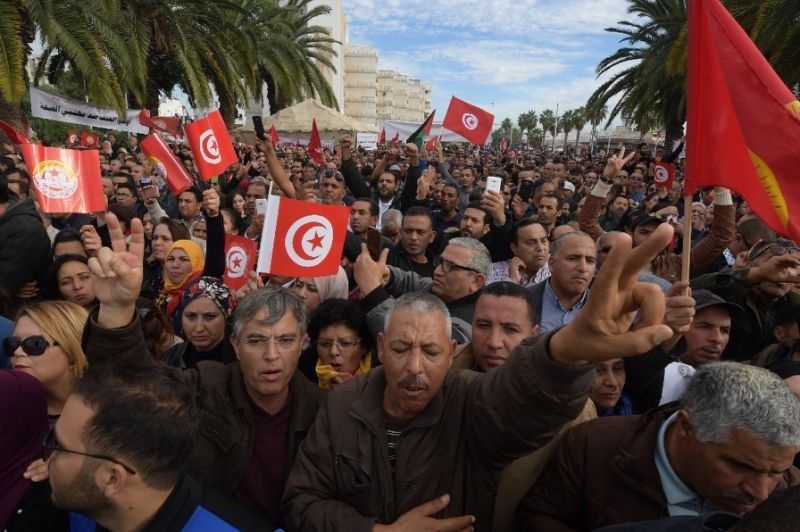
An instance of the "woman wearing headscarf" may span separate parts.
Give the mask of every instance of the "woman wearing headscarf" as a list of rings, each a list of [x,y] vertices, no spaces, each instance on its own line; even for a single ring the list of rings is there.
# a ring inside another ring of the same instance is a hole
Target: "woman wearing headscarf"
[[[318,277],[313,278],[307,277],[301,277],[296,279],[292,287],[292,289],[305,301],[307,314],[309,317],[322,302],[331,299],[347,299],[349,294],[348,279],[344,269],[340,266],[336,274],[328,276]]]
[[[164,286],[156,302],[158,306],[168,317],[175,333],[182,336],[182,325],[180,313],[178,311],[184,290],[192,281],[201,276],[221,278],[225,270],[225,257],[224,248],[225,244],[224,225],[222,217],[219,213],[220,199],[214,188],[203,192],[204,199],[203,204],[204,214],[207,224],[207,254],[204,259],[202,247],[192,240],[179,240],[172,243],[168,249],[164,266]]]
[[[186,368],[195,368],[198,362],[209,360],[225,363],[233,362],[236,358],[235,353],[229,340],[230,332],[230,319],[237,302],[230,290],[220,279],[209,277],[201,277],[189,282],[182,295],[178,312],[181,317],[183,331],[186,341],[171,348],[164,353],[161,361],[173,367]]]
[[[49,430],[47,411],[47,397],[41,383],[32,376],[20,371],[0,370],[0,457],[0,530],[41,530],[54,531],[69,530],[69,523],[67,514],[54,508],[51,502],[48,481],[33,482],[23,476],[30,464],[42,456],[42,445]]]

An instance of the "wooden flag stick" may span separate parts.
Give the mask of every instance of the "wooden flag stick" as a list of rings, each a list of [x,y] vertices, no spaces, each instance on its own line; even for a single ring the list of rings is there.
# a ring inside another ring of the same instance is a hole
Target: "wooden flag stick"
[[[692,207],[692,196],[687,194],[684,198],[684,214],[682,256],[682,260],[681,281],[689,281],[690,273],[690,263],[691,245],[692,241],[691,237],[692,231],[691,219]]]

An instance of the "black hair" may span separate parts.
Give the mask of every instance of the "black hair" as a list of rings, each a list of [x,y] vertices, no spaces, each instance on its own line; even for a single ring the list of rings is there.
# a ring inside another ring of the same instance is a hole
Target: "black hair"
[[[59,290],[58,273],[63,265],[70,262],[79,262],[88,266],[88,258],[82,255],[70,253],[56,257],[49,266],[46,274],[44,291],[48,299],[60,300],[64,299]]]
[[[83,245],[80,233],[78,230],[71,227],[66,227],[58,232],[53,241],[52,250],[53,252],[58,244],[73,242],[78,242]]]
[[[521,285],[510,281],[500,281],[492,283],[483,287],[479,298],[488,295],[499,297],[513,297],[521,299],[525,301],[531,323],[536,315],[536,304],[529,290]]]
[[[353,204],[356,202],[365,202],[369,203],[370,207],[370,212],[371,216],[378,216],[379,212],[379,208],[376,202],[367,197],[359,197],[354,200]]]
[[[374,340],[368,328],[365,314],[357,302],[340,299],[329,299],[320,303],[311,316],[308,328],[309,338],[312,344],[318,339],[322,329],[332,325],[343,325],[353,330],[361,338],[361,346],[365,348],[368,353],[374,346]]]
[[[417,205],[409,208],[403,213],[403,220],[410,216],[423,216],[428,218],[430,222],[432,229],[434,225],[434,219],[432,214],[430,210],[423,206]]]
[[[96,366],[74,385],[73,393],[94,410],[94,414],[84,427],[83,438],[87,452],[107,455],[132,468],[145,484],[156,489],[169,489],[177,482],[191,455],[196,437],[199,417],[192,391],[172,369],[160,364],[134,362],[118,364],[103,364]]]
[[[733,529],[738,531],[763,532],[781,532],[794,529],[800,516],[800,486],[792,486],[785,489],[773,492],[768,499],[763,502],[752,512],[743,516]]]
[[[156,226],[161,225],[166,225],[174,241],[181,240],[189,240],[190,238],[189,230],[185,225],[177,223],[178,222],[166,216],[158,220],[153,222],[154,224],[153,230],[155,231]]]
[[[22,168],[19,168],[15,166],[8,167],[5,172],[5,175],[7,178],[14,174],[19,174],[19,178],[23,180],[30,181],[30,176],[26,170]]]
[[[7,178],[3,175],[0,175],[0,204],[8,203],[9,199],[9,194]]]
[[[474,209],[479,210],[484,213],[484,224],[491,224],[493,220],[491,214],[482,206],[480,201],[471,201],[466,205],[464,213],[468,207]]]
[[[15,164],[14,160],[9,157],[5,156],[0,156],[0,165],[3,165],[7,167],[7,169],[14,168]]]
[[[194,194],[195,198],[198,203],[202,203],[203,199],[203,195],[199,188],[197,186],[193,185],[186,190],[177,195],[179,196],[178,197],[184,193],[189,192],[193,194]]]
[[[510,234],[510,242],[518,243],[517,240],[519,230],[531,225],[540,225],[545,233],[547,232],[544,227],[536,218],[530,217],[524,217],[513,224]]]

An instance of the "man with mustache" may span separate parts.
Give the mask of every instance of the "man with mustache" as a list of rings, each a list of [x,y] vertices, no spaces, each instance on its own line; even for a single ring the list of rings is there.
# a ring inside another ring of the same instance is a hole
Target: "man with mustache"
[[[632,250],[630,237],[619,235],[583,312],[564,328],[523,340],[505,364],[483,375],[467,372],[450,371],[456,345],[450,336],[449,312],[441,300],[429,293],[410,293],[399,298],[386,318],[384,331],[378,335],[379,357],[383,365],[344,384],[328,397],[303,443],[288,478],[282,502],[288,527],[295,530],[491,530],[495,491],[501,472],[510,462],[545,445],[564,424],[578,416],[594,383],[594,363],[644,352],[673,335],[670,328],[662,324],[665,297],[658,287],[649,283],[636,283],[636,274],[672,239],[672,228],[665,224],[646,242]],[[385,269],[378,263],[358,274],[379,285]],[[634,331],[630,329],[639,308],[643,319]]]
[[[717,362],[701,366],[690,381],[679,405],[670,404],[641,416],[613,416],[590,421],[568,431],[559,445],[553,460],[538,482],[523,500],[517,515],[519,524],[527,530],[592,530],[612,525],[680,516],[702,516],[718,511],[745,515],[768,498],[772,492],[798,483],[798,472],[791,464],[800,447],[800,410],[797,399],[781,379],[767,370],[733,362]]]

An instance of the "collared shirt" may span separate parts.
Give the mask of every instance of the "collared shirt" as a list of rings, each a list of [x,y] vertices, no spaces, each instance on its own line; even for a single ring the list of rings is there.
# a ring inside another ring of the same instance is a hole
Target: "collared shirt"
[[[387,202],[383,202],[378,198],[379,215],[377,220],[376,227],[379,231],[382,226],[382,217],[387,211],[391,209],[394,197]]]
[[[655,462],[667,503],[669,516],[698,516],[718,510],[709,502],[704,501],[685,484],[677,475],[671,465],[666,452],[665,444],[666,430],[677,420],[678,412],[674,412],[660,427],[656,443]]]
[[[523,270],[519,284],[524,287],[530,287],[543,281],[550,277],[549,265],[546,261],[543,266],[532,276],[529,275]],[[506,260],[493,263],[487,284],[510,280],[508,274],[510,261]]]
[[[542,332],[550,331],[564,325],[571,323],[586,303],[590,290],[586,289],[577,303],[571,309],[564,309],[551,287],[550,279],[548,279],[545,286],[542,302],[541,317],[541,322],[540,327]]]

